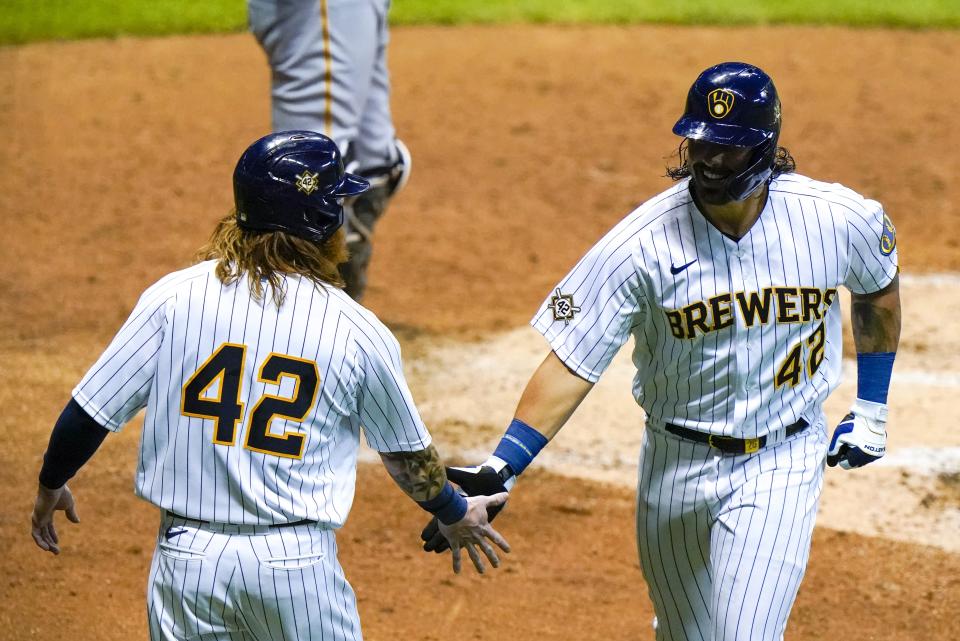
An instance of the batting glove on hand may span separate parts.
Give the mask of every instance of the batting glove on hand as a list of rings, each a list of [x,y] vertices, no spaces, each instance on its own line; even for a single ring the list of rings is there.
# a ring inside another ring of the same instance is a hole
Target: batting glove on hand
[[[861,467],[882,458],[885,454],[886,432],[886,422],[889,408],[884,404],[867,401],[858,398],[851,409],[834,431],[828,452],[827,461],[828,466],[833,467],[837,465],[846,470]]]
[[[447,479],[459,486],[460,493],[464,496],[490,496],[510,491],[516,482],[516,477],[509,466],[499,457],[491,456],[483,465],[471,467],[446,467]],[[421,538],[424,542],[423,548],[425,552],[443,553],[450,548],[449,543],[440,531],[438,519],[434,516],[421,532]],[[503,508],[503,504],[490,504],[488,508],[488,521],[492,522]]]

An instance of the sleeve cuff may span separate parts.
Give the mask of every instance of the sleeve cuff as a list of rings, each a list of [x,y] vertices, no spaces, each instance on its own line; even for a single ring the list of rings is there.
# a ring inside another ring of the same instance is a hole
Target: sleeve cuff
[[[84,411],[88,415],[101,426],[112,432],[119,432],[124,424],[112,420],[108,415],[99,408],[95,407],[90,399],[86,397],[80,388],[73,389],[72,397]]]
[[[586,367],[576,359],[564,341],[550,331],[550,322],[544,327],[535,319],[529,324],[546,339],[552,350],[568,369],[579,377],[591,383],[597,383],[603,373]]]

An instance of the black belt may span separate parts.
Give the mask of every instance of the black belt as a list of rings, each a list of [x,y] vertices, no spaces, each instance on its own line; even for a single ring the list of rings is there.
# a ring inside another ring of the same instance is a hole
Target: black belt
[[[666,423],[664,429],[673,434],[686,439],[707,444],[725,453],[734,454],[744,454],[753,453],[764,447],[767,441],[767,435],[751,439],[742,439],[733,437],[714,435],[672,424]],[[809,424],[806,420],[802,419],[785,427],[785,437],[791,436],[807,428]]]
[[[260,525],[260,527],[280,528],[310,524],[316,523],[316,521],[308,519],[298,520],[300,521],[274,524],[268,524]],[[183,516],[168,510],[165,512],[171,517],[198,524],[203,525],[208,525],[213,522]],[[217,522],[217,525],[234,525],[241,527],[254,524],[234,524]]]

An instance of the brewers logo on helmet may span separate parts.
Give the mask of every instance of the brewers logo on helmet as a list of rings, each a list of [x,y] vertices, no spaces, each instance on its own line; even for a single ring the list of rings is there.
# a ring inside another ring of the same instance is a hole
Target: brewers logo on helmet
[[[721,119],[728,115],[732,109],[735,101],[735,93],[723,88],[719,88],[712,91],[708,94],[708,108],[710,115],[717,119]]]

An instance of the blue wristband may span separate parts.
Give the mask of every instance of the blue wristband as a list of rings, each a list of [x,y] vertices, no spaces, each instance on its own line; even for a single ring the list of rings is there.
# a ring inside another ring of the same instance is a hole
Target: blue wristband
[[[886,404],[895,356],[895,352],[885,352],[881,353],[857,353],[857,397],[864,400],[879,403]]]
[[[547,438],[538,431],[518,419],[514,418],[493,454],[506,462],[518,477],[548,442]]]
[[[417,503],[424,509],[433,514],[442,522],[447,525],[453,524],[463,518],[467,510],[467,500],[457,492],[448,481],[440,494],[433,498],[426,501],[418,501]]]

